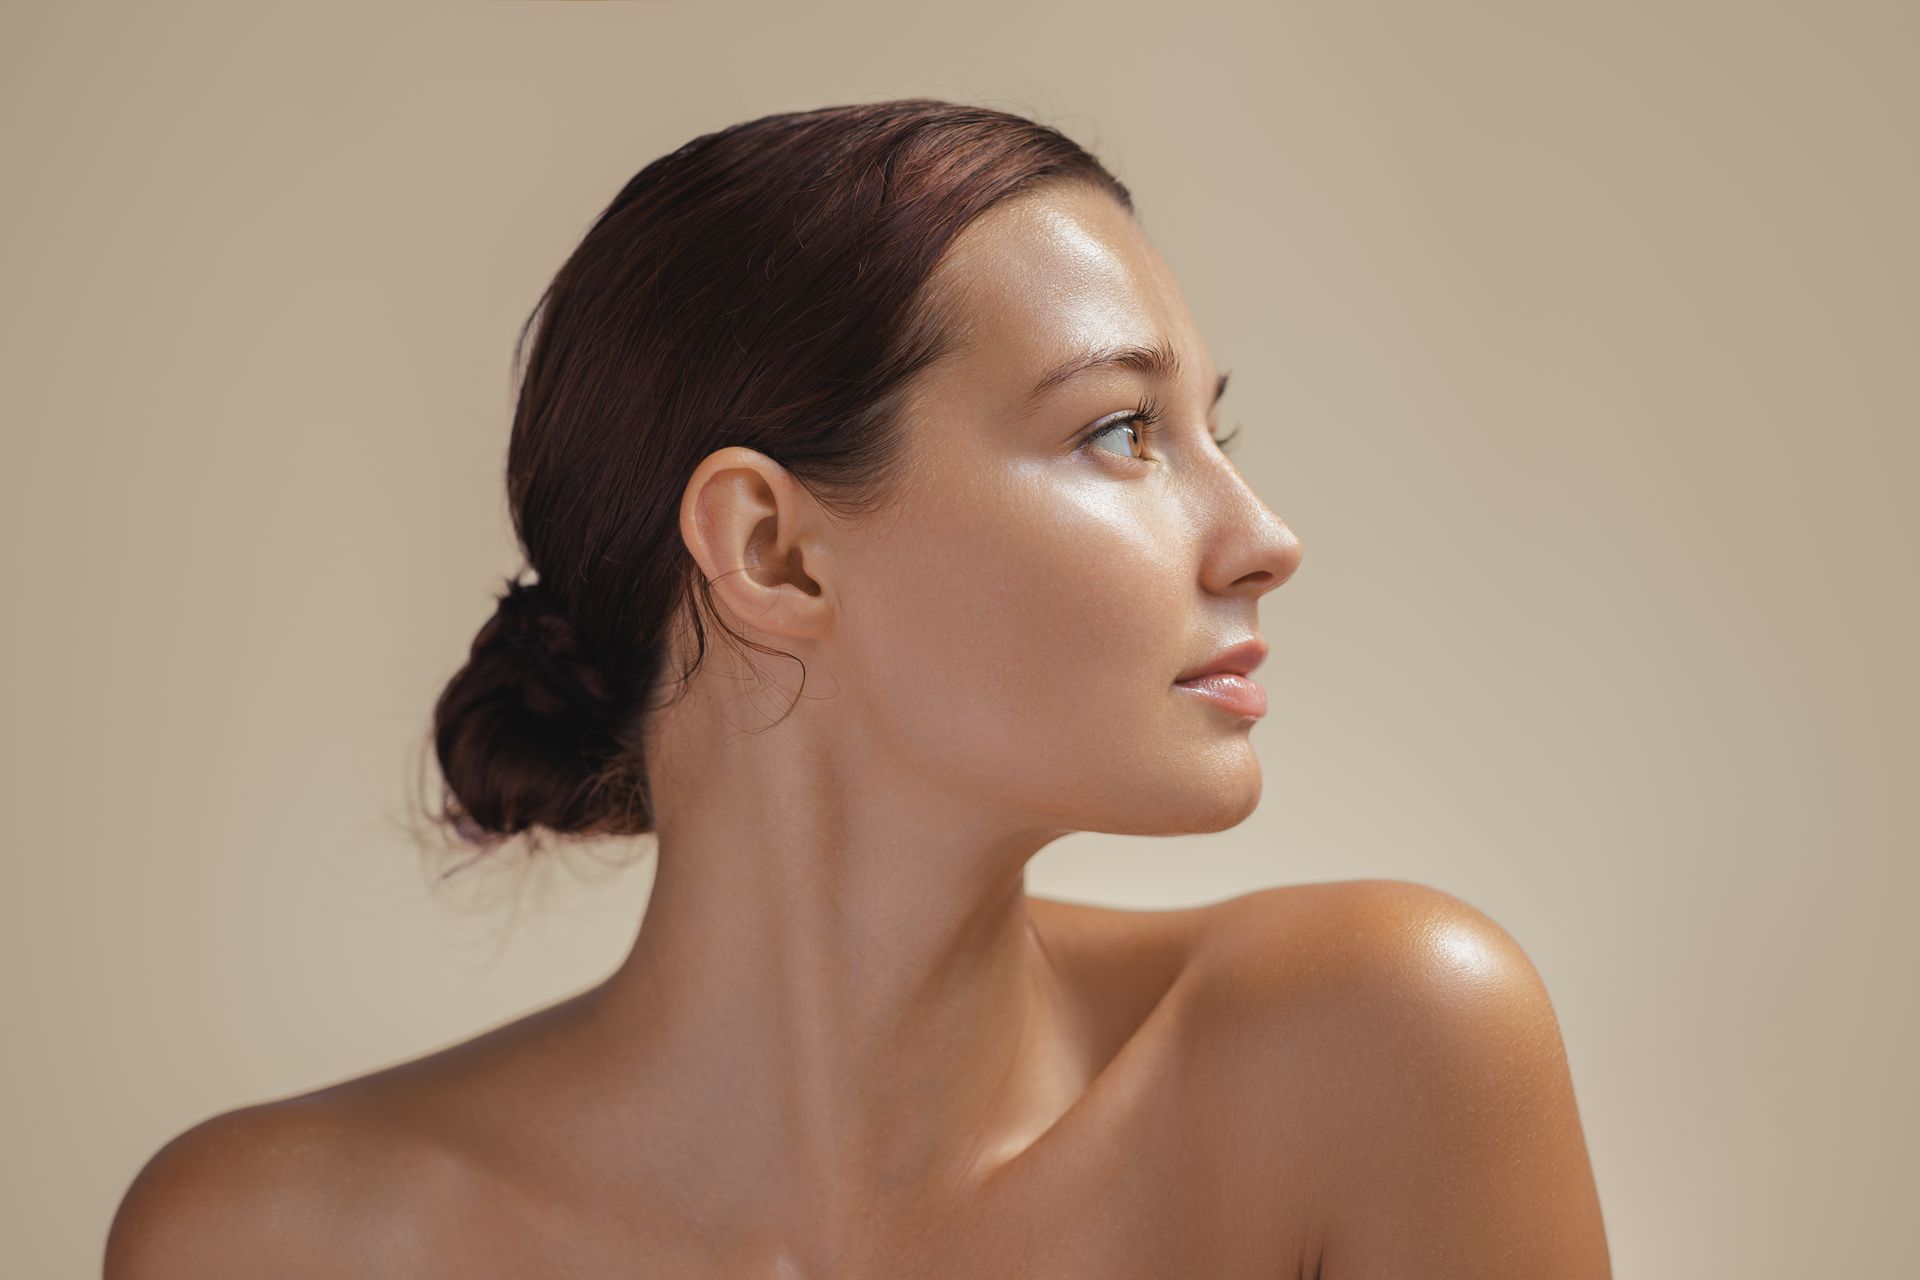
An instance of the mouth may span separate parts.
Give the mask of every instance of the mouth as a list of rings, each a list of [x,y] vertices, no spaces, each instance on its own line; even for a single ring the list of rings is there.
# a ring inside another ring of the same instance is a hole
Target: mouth
[[[1224,674],[1247,676],[1267,657],[1268,649],[1264,641],[1255,635],[1234,644],[1182,671],[1174,678],[1178,684],[1211,675]]]
[[[1188,690],[1223,708],[1243,717],[1258,718],[1264,716],[1267,710],[1267,697],[1264,689],[1246,675],[1221,670],[1174,682],[1174,687]]]

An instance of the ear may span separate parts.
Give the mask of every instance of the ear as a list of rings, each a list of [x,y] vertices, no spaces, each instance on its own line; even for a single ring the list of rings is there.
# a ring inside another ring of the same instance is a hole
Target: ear
[[[831,556],[823,535],[828,527],[810,493],[782,466],[758,450],[732,446],[712,452],[697,466],[684,491],[679,514],[681,536],[715,597],[736,619],[760,631],[788,638],[818,638],[826,633],[832,609],[822,570]]]

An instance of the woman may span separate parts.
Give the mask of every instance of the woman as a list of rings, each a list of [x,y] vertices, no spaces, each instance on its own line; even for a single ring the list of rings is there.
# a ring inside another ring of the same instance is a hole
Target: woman
[[[512,582],[437,707],[434,736],[448,794],[438,818],[484,849],[509,836],[657,834],[657,881],[630,955],[594,988],[443,1052],[314,1092],[215,1116],[162,1148],[129,1190],[108,1244],[108,1275],[1558,1277],[1607,1276],[1607,1246],[1559,1033],[1533,967],[1496,923],[1442,892],[1391,880],[1280,887],[1188,910],[1130,912],[1026,896],[1026,861],[1070,831],[1171,834],[1231,828],[1258,803],[1259,600],[1296,571],[1302,546],[1229,461],[1216,417],[1225,383],[1120,182],[1054,129],[991,110],[915,99],[774,115],[699,138],[641,170],[595,224],[543,297],[510,443],[508,497],[536,583]]]

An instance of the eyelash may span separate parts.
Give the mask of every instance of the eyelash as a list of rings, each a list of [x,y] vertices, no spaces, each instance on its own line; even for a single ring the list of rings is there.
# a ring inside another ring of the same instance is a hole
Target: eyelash
[[[1150,443],[1156,436],[1164,408],[1152,396],[1144,396],[1133,410],[1116,419],[1106,422],[1087,434],[1080,443],[1084,446],[1107,432],[1128,426],[1134,426],[1136,436],[1142,444]],[[1231,454],[1231,447],[1241,429],[1237,426],[1223,437],[1214,437],[1213,442],[1223,453]]]

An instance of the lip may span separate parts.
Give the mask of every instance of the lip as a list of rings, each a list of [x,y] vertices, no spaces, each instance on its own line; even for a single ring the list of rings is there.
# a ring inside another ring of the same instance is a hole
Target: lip
[[[1263,688],[1243,675],[1231,672],[1215,672],[1175,683],[1175,687],[1188,690],[1212,702],[1241,716],[1256,718],[1264,716],[1267,710],[1267,697]]]
[[[1267,646],[1256,636],[1235,644],[1176,678],[1175,687],[1188,690],[1242,717],[1259,718],[1267,713],[1267,697],[1263,688],[1248,677],[1267,655]]]
[[[1245,677],[1258,667],[1268,653],[1268,648],[1260,638],[1255,636],[1235,644],[1199,665],[1181,673],[1175,677],[1175,683],[1182,684],[1206,676],[1227,673]]]

